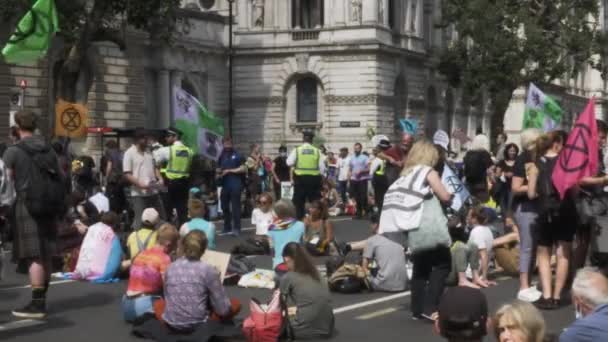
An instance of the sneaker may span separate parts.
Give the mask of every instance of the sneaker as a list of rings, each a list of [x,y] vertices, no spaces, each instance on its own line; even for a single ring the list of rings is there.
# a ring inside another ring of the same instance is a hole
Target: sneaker
[[[542,296],[542,293],[535,288],[537,287],[532,287],[519,291],[517,297],[519,300],[531,303],[538,301]]]
[[[32,301],[28,305],[23,308],[12,311],[12,315],[19,318],[36,319],[44,319],[47,314],[44,304],[38,304]]]
[[[538,309],[543,310],[554,310],[558,308],[554,299],[549,298],[545,298],[543,297],[533,303]]]

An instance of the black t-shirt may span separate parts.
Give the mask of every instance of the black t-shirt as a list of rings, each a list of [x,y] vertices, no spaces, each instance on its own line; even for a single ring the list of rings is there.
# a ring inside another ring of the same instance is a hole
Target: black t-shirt
[[[524,185],[528,185],[525,167],[526,163],[532,162],[532,157],[528,151],[525,151],[516,158],[515,163],[513,167],[513,177],[518,177],[524,179]],[[521,206],[521,210],[525,212],[537,212],[538,205],[537,200],[530,200],[526,194],[514,194],[512,205],[512,209],[515,211],[519,205]]]
[[[477,184],[486,182],[487,170],[493,163],[491,156],[488,151],[482,150],[473,150],[467,152],[463,160],[464,164],[464,170],[466,182],[470,184]]]
[[[515,163],[511,166],[507,164],[505,160],[500,160],[497,166],[505,173],[513,173],[515,167]],[[511,186],[512,177],[511,179],[511,177],[505,177],[506,179],[506,183],[510,189]]]
[[[289,172],[289,168],[286,162],[287,158],[285,157],[278,157],[274,159],[275,168],[275,172],[280,181],[284,182],[289,181],[290,177]]]

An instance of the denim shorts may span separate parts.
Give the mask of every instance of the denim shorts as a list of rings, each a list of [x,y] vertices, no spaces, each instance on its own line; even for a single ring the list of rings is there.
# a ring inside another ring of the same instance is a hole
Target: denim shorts
[[[121,305],[124,318],[126,322],[131,322],[142,316],[147,313],[154,313],[154,302],[162,297],[149,295],[139,296],[134,298],[130,298],[125,294],[122,299]]]

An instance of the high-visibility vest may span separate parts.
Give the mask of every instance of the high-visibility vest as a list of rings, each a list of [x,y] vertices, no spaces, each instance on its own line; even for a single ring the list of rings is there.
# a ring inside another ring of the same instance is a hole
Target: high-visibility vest
[[[375,175],[382,176],[385,174],[385,169],[386,161],[382,160],[381,159],[380,166],[380,167],[376,170]]]
[[[319,168],[320,152],[317,148],[309,144],[304,144],[296,149],[296,157],[297,159],[295,167],[294,173],[299,176],[319,176],[320,172]]]
[[[191,150],[187,146],[183,145],[179,145],[173,144],[170,148],[170,154],[165,173],[167,178],[170,180],[180,179],[189,176],[190,170],[193,154]]]

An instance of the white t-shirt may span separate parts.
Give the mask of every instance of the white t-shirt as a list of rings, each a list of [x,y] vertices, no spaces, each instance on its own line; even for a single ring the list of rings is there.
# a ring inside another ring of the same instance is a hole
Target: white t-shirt
[[[338,181],[348,181],[348,174],[349,170],[350,158],[348,157],[344,157],[346,158],[338,158],[337,164],[338,166]]]
[[[157,182],[155,170],[155,162],[152,153],[146,150],[145,152],[141,153],[134,144],[124,153],[123,162],[123,172],[125,173],[130,172],[136,179],[145,184],[155,183]],[[132,185],[131,188],[131,196],[147,196],[155,194],[158,192],[155,188],[144,190]]]
[[[475,243],[479,250],[486,249],[488,252],[488,254],[491,254],[493,246],[493,236],[492,232],[490,228],[486,226],[479,225],[474,227],[469,236],[469,241]]]
[[[273,215],[271,210],[266,213],[262,212],[259,208],[253,209],[251,221],[256,227],[256,235],[267,235],[269,226],[273,223]]]

